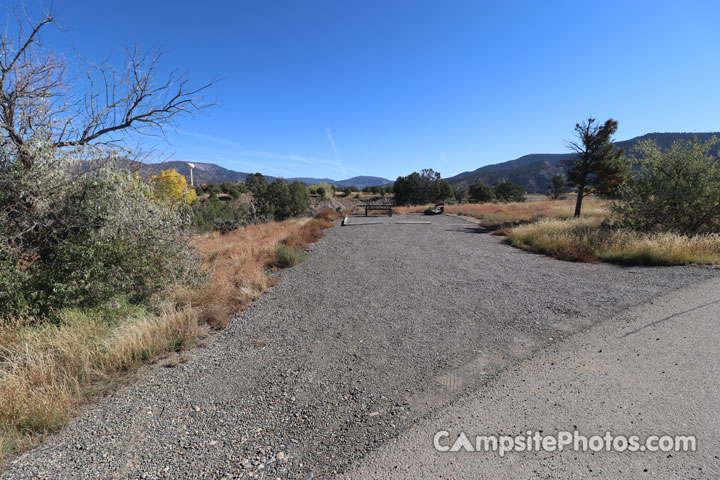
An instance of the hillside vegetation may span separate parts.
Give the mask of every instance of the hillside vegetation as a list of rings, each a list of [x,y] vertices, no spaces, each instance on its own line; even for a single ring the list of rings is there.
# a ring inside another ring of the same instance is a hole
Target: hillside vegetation
[[[215,164],[203,162],[195,162],[193,171],[194,185],[232,183],[245,183],[248,177],[254,173],[236,171]],[[144,177],[150,177],[156,175],[165,170],[175,170],[185,177],[188,183],[190,182],[190,168],[188,162],[180,161],[169,161],[154,163],[146,163],[133,161],[129,159],[123,159],[116,162],[119,166],[138,172]],[[361,189],[366,187],[392,184],[392,181],[385,178],[374,176],[358,176],[339,180],[327,178],[301,177],[290,177],[285,179],[291,182],[297,180],[308,185],[323,183],[331,184],[341,188],[348,186],[354,186]],[[270,182],[276,181],[278,177],[263,175]]]
[[[718,143],[717,138],[680,140],[665,136],[661,137],[666,143],[660,146],[653,140],[643,140],[626,153],[610,141],[618,123],[611,119],[599,125],[591,118],[575,127],[579,141],[573,144],[574,153],[568,180],[561,176],[553,176],[553,187],[548,189],[548,201],[512,202],[512,197],[500,195],[502,183],[496,182],[493,187],[483,183],[472,184],[469,190],[470,199],[479,203],[452,203],[445,206],[445,213],[476,217],[483,226],[508,236],[508,242],[517,247],[534,252],[548,254],[563,260],[592,262],[601,261],[629,264],[659,265],[720,264],[720,163],[715,155]],[[432,205],[396,206],[396,213],[420,213]],[[428,192],[435,191],[432,180],[439,182],[439,175],[424,182],[415,181]],[[577,191],[566,194],[566,187],[574,185]]]
[[[565,175],[567,171],[566,162],[572,159],[573,153],[562,153],[560,154],[529,154],[510,161],[485,166],[472,171],[463,173],[447,178],[448,182],[455,185],[468,186],[480,182],[491,185],[497,181],[509,179],[531,193],[545,193],[551,178],[555,175]],[[643,141],[652,140],[663,150],[668,149],[674,141],[680,140],[689,141],[696,137],[703,143],[714,136],[720,137],[720,133],[711,132],[709,133],[651,133],[624,141],[615,142],[615,146],[630,151],[638,144]],[[720,147],[715,146],[710,153],[716,155]]]
[[[630,264],[665,265],[701,264],[720,264],[720,162],[711,154],[718,140],[714,138],[707,141],[676,141],[664,150],[651,140],[640,143],[636,149],[635,168],[618,187],[605,218],[588,216],[586,206],[585,215],[567,219],[544,219],[539,222],[514,228],[508,232],[510,242],[515,246],[535,252],[549,254],[561,259],[576,261],[605,261]]]

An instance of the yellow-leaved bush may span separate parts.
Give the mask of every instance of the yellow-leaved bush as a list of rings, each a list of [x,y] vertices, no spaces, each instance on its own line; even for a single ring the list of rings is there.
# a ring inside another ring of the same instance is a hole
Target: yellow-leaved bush
[[[174,169],[168,169],[155,176],[151,177],[150,182],[152,187],[155,200],[161,203],[175,207],[190,204],[198,197],[194,189],[187,185],[186,178]]]

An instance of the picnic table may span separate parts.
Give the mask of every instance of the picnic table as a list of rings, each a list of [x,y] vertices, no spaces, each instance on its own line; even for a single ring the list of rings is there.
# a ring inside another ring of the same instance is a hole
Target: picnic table
[[[368,212],[373,210],[380,211],[387,211],[389,216],[392,216],[392,210],[393,204],[362,204],[357,206],[365,209],[365,216],[368,217]]]

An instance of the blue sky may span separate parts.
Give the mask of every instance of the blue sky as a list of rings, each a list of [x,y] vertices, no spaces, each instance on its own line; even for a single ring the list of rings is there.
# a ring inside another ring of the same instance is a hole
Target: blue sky
[[[532,153],[564,152],[563,141],[571,138],[575,122],[592,115],[603,121],[611,116],[619,121],[618,141],[653,131],[720,131],[720,1],[528,2],[342,0],[328,1],[145,1],[100,2],[84,0],[59,1],[53,5],[65,32],[44,37],[51,46],[103,61],[111,51],[118,60],[125,45],[163,49],[165,68],[187,69],[197,85],[219,77],[211,95],[218,105],[203,114],[180,121],[164,149],[171,159],[215,163],[231,169],[273,175],[342,178],[358,175],[376,175],[391,178],[430,166],[447,176]]]

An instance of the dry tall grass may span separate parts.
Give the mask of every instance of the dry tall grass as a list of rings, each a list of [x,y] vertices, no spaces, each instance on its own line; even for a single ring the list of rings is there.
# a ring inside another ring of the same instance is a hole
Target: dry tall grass
[[[275,278],[267,274],[267,268],[277,264],[277,251],[279,247],[303,249],[323,236],[322,230],[332,227],[329,218],[336,219],[338,214],[330,210],[323,210],[315,218],[292,219],[281,222],[274,222],[247,226],[224,235],[216,232],[196,237],[193,242],[193,246],[203,260],[203,268],[208,272],[209,278],[205,286],[189,294],[191,304],[200,311],[200,321],[216,328],[223,328],[227,325],[230,315],[240,310],[256,299],[275,282]]]
[[[0,458],[9,451],[27,446],[48,432],[56,431],[64,425],[89,392],[88,387],[113,378],[114,374],[133,370],[144,361],[181,348],[195,341],[200,333],[196,311],[188,307],[178,309],[172,303],[166,303],[157,315],[139,311],[125,318],[118,324],[105,318],[101,311],[90,312],[68,311],[61,314],[61,324],[24,325],[20,322],[0,326]]]
[[[620,229],[602,228],[600,218],[582,218],[563,220],[543,220],[534,224],[522,225],[512,229],[508,234],[509,241],[514,246],[535,252],[548,254],[560,259],[572,261],[603,261],[626,264],[659,265],[720,264],[720,235],[700,235],[691,237],[668,233],[644,233]]]
[[[192,243],[202,260],[202,268],[208,272],[208,282],[196,290],[185,287],[173,289],[165,299],[159,299],[151,309],[124,305],[92,311],[66,311],[61,313],[59,324],[36,324],[21,319],[0,326],[0,462],[9,453],[34,444],[46,434],[62,428],[80,404],[97,392],[106,390],[109,385],[145,362],[192,344],[204,334],[203,323],[219,328],[227,325],[231,314],[241,309],[257,298],[276,280],[270,273],[279,247],[301,249],[323,237],[322,230],[332,226],[331,221],[339,216],[334,211],[323,211],[314,219],[297,219],[250,226],[225,235],[214,233],[196,237]]]
[[[446,205],[445,209],[446,213],[468,216],[480,219],[483,226],[487,228],[497,228],[535,222],[545,218],[571,218],[574,213],[574,200],[565,200],[553,201],[541,201],[500,203],[484,203],[476,204],[472,203],[453,205]],[[583,202],[583,217],[600,218],[608,215],[607,201],[589,198]],[[397,207],[393,211],[399,213],[421,213],[429,206],[425,206]]]

